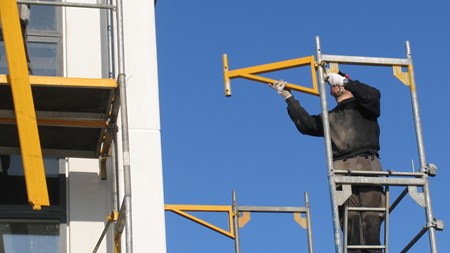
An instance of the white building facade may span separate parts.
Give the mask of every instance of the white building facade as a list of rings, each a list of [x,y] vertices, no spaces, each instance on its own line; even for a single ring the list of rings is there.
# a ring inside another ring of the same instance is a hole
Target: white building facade
[[[123,16],[119,17],[123,24],[123,41],[118,41],[116,14],[121,15],[115,8],[109,20],[109,8],[90,8],[100,3],[95,0],[85,0],[76,2],[89,7],[31,5],[31,20],[28,28],[30,57],[34,75],[91,78],[111,78],[117,80],[119,71],[117,67],[121,60],[124,64],[126,84],[129,151],[124,157],[122,150],[122,134],[119,115],[117,141],[106,164],[106,178],[102,178],[99,159],[71,158],[48,156],[44,157],[47,178],[52,177],[56,184],[49,183],[50,204],[57,204],[40,212],[31,210],[20,203],[13,203],[7,198],[0,198],[0,232],[3,238],[0,242],[6,252],[71,252],[93,252],[105,227],[105,220],[111,213],[120,209],[124,196],[123,156],[130,168],[131,198],[131,233],[127,234],[123,230],[121,252],[145,252],[166,253],[161,145],[155,19],[155,2],[146,0],[122,1]],[[114,252],[114,222],[109,229],[97,252]],[[23,176],[20,155],[12,154],[10,159],[8,181],[12,175]],[[7,73],[7,63],[0,59],[0,71]],[[120,59],[117,53],[119,45],[123,45],[124,58]],[[5,52],[3,45],[0,53],[3,60]],[[108,51],[108,45],[112,45],[115,50]],[[112,26],[108,26],[108,20],[113,21]],[[121,4],[114,1],[110,5]],[[113,43],[107,44],[112,37]]]

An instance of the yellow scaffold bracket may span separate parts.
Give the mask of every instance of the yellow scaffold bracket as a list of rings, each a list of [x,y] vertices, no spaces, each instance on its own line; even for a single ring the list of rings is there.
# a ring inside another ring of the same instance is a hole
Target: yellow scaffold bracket
[[[110,222],[117,221],[119,216],[119,212],[117,211],[112,211],[111,214],[106,217],[106,221],[108,222],[108,221]]]
[[[398,79],[405,85],[408,86],[410,85],[409,72],[403,72],[401,66],[393,66],[393,75]]]
[[[250,212],[242,212],[243,215],[241,216],[239,216],[238,222],[239,228],[242,228],[243,227],[250,221],[251,217]]]
[[[338,63],[329,63],[329,72],[332,73],[338,73],[339,71],[339,67]]]
[[[316,64],[314,58],[314,56],[310,56],[266,64],[233,70],[229,70],[228,65],[228,58],[225,53],[223,56],[223,64],[225,92],[225,96],[231,96],[231,89],[230,80],[234,78],[243,78],[267,84],[276,82],[277,80],[257,75],[264,73],[304,66],[310,66],[312,79],[312,87],[306,87],[291,83],[286,83],[286,88],[292,90],[314,95],[319,96],[316,74]]]
[[[307,219],[302,217],[301,218],[301,213],[294,213],[294,219],[303,229],[307,229],[308,225],[307,223]]]
[[[14,105],[21,151],[23,162],[24,172],[27,190],[28,201],[34,210],[40,210],[42,206],[50,206],[49,199],[42,155],[36,117],[25,51],[19,19],[17,4],[16,0],[0,0],[0,15],[3,32],[6,56],[9,70],[8,81],[11,85],[11,89]]]
[[[171,211],[177,214],[195,222],[217,232],[229,237],[230,238],[235,239],[234,229],[233,222],[233,212],[231,206],[207,205],[178,205],[168,204],[164,206],[166,211]],[[216,226],[201,219],[191,214],[187,213],[188,211],[199,212],[226,212],[228,215],[228,223],[229,229],[228,231]]]

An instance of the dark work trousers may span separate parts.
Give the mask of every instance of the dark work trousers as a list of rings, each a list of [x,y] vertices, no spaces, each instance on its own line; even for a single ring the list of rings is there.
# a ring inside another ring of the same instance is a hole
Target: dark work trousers
[[[368,212],[350,211],[348,213],[348,228],[347,245],[380,245],[380,229],[382,220],[384,213],[367,211]],[[341,226],[343,229],[344,211],[344,207],[346,203],[350,207],[384,207],[384,194],[382,186],[370,186],[352,185],[352,194],[343,206],[339,206],[339,213],[341,222]],[[378,157],[374,155],[360,155],[346,159],[334,161],[333,164],[335,170],[369,171],[381,171],[382,167]],[[363,250],[356,249],[347,251],[350,253],[381,253],[381,249]]]

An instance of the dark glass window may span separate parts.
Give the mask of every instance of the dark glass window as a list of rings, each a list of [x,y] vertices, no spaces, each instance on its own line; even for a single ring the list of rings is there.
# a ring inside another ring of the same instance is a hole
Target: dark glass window
[[[66,179],[65,174],[60,174],[60,159],[51,157],[44,157],[44,165],[46,172],[46,177],[47,185],[50,201],[50,207],[43,206],[41,211],[34,211],[28,202],[24,172],[22,164],[21,156],[17,155],[9,156],[3,154],[0,158],[1,162],[0,185],[0,253],[18,252],[22,253],[33,252],[63,252],[61,249],[61,225],[67,223],[66,206]]]
[[[31,62],[31,67],[33,71],[33,75],[48,76],[58,76],[62,75],[62,70],[61,66],[62,60],[62,40],[61,17],[61,7],[47,6],[31,5],[30,20],[27,28],[28,32],[28,49]],[[4,74],[8,73],[5,51],[4,46],[4,42],[0,40],[0,74]]]
[[[9,253],[14,253],[18,252],[23,253],[57,253],[61,252],[60,241],[60,227],[59,223],[49,221],[33,220],[0,220],[0,252]],[[3,246],[3,250],[1,250],[1,246]]]
[[[50,207],[44,207],[39,211],[33,211],[28,201],[21,155],[0,155],[0,253],[54,253],[65,252],[64,240],[60,239],[67,222],[66,207],[66,177],[64,172],[60,173],[60,159],[56,157],[44,157],[44,163],[47,185],[50,201]],[[62,76],[62,40],[61,17],[61,7],[32,5],[30,19],[27,29],[27,42],[33,75],[48,76]],[[0,35],[0,74],[8,73],[4,44]]]

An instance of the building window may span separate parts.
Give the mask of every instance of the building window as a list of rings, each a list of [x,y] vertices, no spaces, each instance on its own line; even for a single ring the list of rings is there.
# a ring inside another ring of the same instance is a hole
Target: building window
[[[23,168],[22,163],[21,156],[17,155],[8,156],[3,154],[0,158],[1,162],[0,185],[0,253],[7,253],[50,252],[48,253],[64,252],[65,242],[65,230],[67,222],[66,201],[66,178],[64,172],[64,168],[65,161],[57,158],[49,157],[44,157],[44,165],[46,172],[46,177],[47,185],[50,201],[50,207],[43,206],[41,211],[34,211],[28,202]]]
[[[22,159],[21,155],[12,155],[0,153],[0,253],[27,253],[36,252],[55,253],[66,252],[65,233],[67,226],[65,161],[55,157],[44,157],[44,163],[47,185],[50,201],[50,207],[43,206],[41,211],[34,211],[28,202]],[[62,64],[63,60],[62,7],[39,5],[31,5],[30,18],[27,29],[27,42],[33,75],[42,76],[63,76]],[[0,74],[8,74],[8,69],[4,44],[1,35],[1,25],[0,28]]]
[[[23,253],[33,253],[37,252],[54,253],[61,253],[60,244],[60,227],[59,223],[53,222],[45,222],[41,220],[0,220],[0,252],[9,253],[14,253],[18,252]]]
[[[48,6],[32,5],[31,10],[30,19],[28,27],[28,47],[33,75],[48,76],[62,76],[62,48],[61,9],[60,7]],[[4,74],[8,73],[7,65],[4,46],[4,42],[0,40],[0,73]]]

